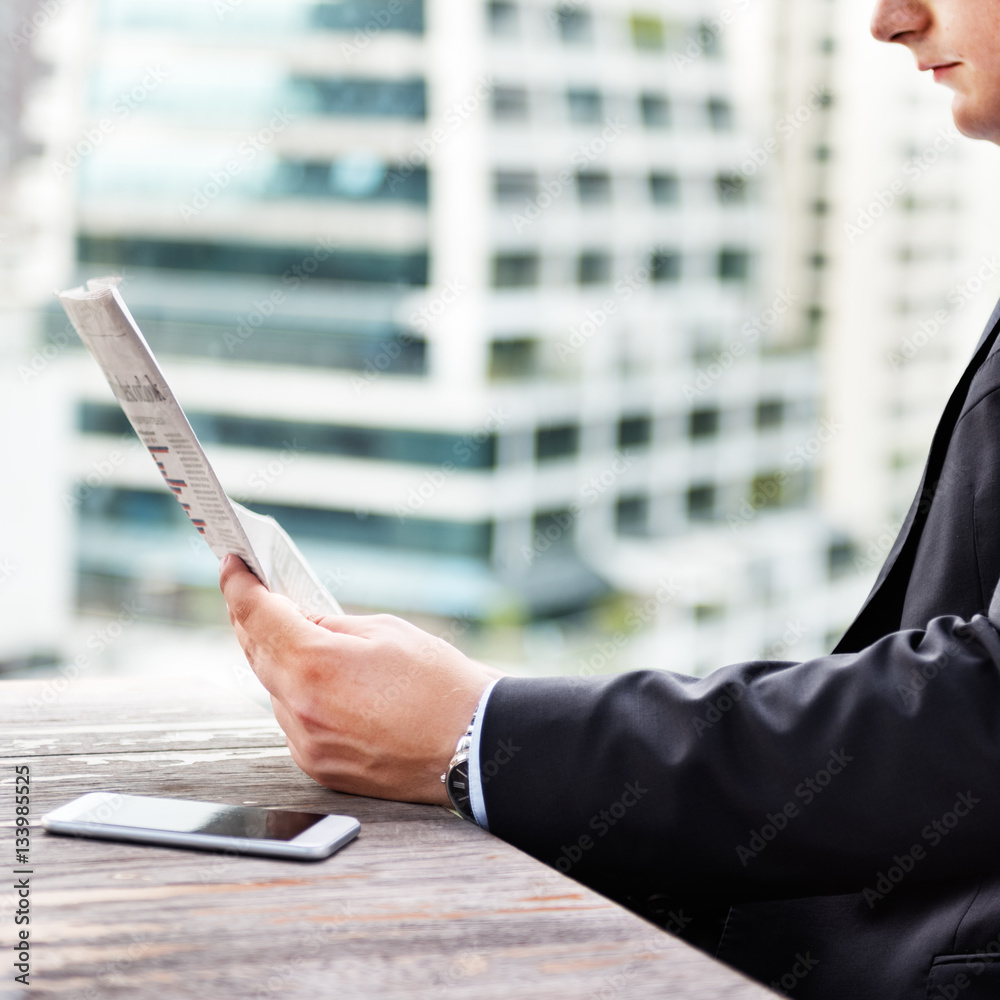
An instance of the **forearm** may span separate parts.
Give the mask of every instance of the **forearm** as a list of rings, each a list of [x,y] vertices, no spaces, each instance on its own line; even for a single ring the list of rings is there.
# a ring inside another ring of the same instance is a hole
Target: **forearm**
[[[925,631],[897,633],[856,654],[826,657],[800,664],[749,663],[725,668],[700,681],[659,672],[632,673],[604,681],[502,679],[493,691],[482,728],[481,767],[506,746],[510,759],[483,782],[491,831],[561,869],[581,873],[592,867],[646,873],[679,890],[838,892],[862,888],[897,855],[920,845],[924,855],[914,869],[914,877],[925,878],[992,866],[1000,820],[1000,795],[994,793],[1000,771],[1000,641],[985,618],[968,627],[955,618],[940,618]],[[941,835],[935,827],[950,812],[958,822]]]

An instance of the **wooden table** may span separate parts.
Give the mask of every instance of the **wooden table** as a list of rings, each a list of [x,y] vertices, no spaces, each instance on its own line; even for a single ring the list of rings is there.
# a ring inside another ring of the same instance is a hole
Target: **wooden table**
[[[14,935],[13,845],[15,766],[30,766],[30,996],[95,1000],[107,998],[414,998],[670,998],[762,998],[775,995],[444,809],[347,796],[322,789],[297,769],[270,714],[242,696],[194,680],[0,681],[0,886],[0,942],[3,946],[0,998],[26,995],[12,982],[11,951]],[[49,836],[37,826],[40,814],[88,790],[100,789],[346,813],[359,817],[363,828],[358,840],[323,862],[303,863]]]

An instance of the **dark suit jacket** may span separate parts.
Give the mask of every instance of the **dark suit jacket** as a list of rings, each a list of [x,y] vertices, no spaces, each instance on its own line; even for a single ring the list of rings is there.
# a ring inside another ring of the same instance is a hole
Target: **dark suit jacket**
[[[662,672],[637,672],[607,679],[503,679],[492,692],[483,724],[480,761],[490,830],[538,858],[626,903],[766,983],[801,998],[930,1000],[1000,998],[1000,636],[986,614],[1000,574],[1000,352],[995,350],[1000,304],[936,431],[920,490],[871,595],[834,654],[802,663],[752,662],[726,667],[698,680]]]

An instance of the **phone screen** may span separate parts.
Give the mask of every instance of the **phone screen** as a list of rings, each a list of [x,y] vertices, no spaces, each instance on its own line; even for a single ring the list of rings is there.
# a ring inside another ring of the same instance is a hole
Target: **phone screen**
[[[258,807],[225,805],[205,802],[139,796],[114,795],[76,814],[73,818],[77,822],[184,833],[194,833],[243,838],[290,841],[315,824],[325,819],[325,815],[299,811],[262,809]]]

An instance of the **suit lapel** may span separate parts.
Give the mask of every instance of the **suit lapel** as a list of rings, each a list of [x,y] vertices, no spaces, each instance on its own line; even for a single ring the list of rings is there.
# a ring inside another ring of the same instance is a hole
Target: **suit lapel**
[[[1000,321],[1000,301],[998,301],[985,327],[982,335],[977,345],[974,353],[974,357],[984,345],[986,341],[994,331]],[[995,351],[997,344],[995,340],[993,349]]]
[[[883,636],[897,630],[900,626],[906,591],[922,529],[940,477],[946,452],[974,376],[985,360],[998,345],[997,331],[1000,326],[1000,302],[998,302],[984,330],[971,360],[948,401],[934,435],[928,458],[918,490],[892,548],[869,595],[854,621],[833,652],[854,652],[864,648]]]

